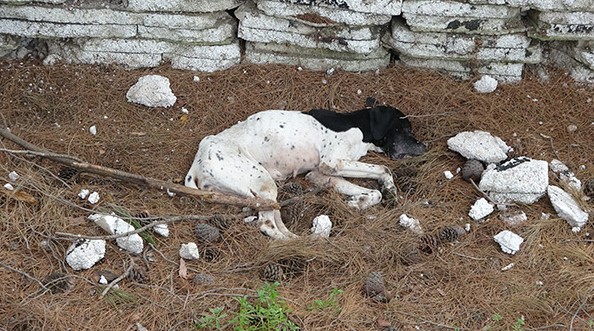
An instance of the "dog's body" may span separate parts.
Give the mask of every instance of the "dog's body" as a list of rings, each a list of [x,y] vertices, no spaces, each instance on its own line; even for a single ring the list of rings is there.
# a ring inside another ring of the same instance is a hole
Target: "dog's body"
[[[338,191],[349,196],[349,205],[362,209],[380,203],[382,196],[379,191],[361,187],[346,181],[343,177],[377,179],[385,189],[395,195],[396,188],[391,174],[386,167],[357,161],[369,151],[384,152],[395,158],[408,154],[417,155],[423,153],[426,147],[412,136],[408,120],[394,107],[380,106],[345,114],[322,110],[314,110],[308,113],[292,111],[272,110],[259,112],[214,136],[207,136],[201,142],[193,163],[185,179],[185,185],[189,187],[211,190],[247,197],[256,197],[277,200],[277,187],[275,181],[306,173],[308,180],[318,185],[330,184]],[[258,222],[261,232],[275,239],[283,239],[295,237],[283,224],[279,210],[259,211]]]

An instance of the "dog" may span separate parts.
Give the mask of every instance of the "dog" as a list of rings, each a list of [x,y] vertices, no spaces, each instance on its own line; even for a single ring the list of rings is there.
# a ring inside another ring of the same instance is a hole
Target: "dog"
[[[277,181],[307,173],[306,179],[316,185],[329,185],[341,193],[348,196],[348,205],[358,209],[364,209],[379,203],[383,199],[380,191],[359,186],[348,181],[343,177],[376,179],[385,191],[396,197],[396,187],[388,167],[357,161],[370,151],[384,153],[393,159],[424,154],[427,146],[413,136],[411,123],[400,110],[390,106],[376,105],[348,113],[340,113],[322,109],[316,109],[306,112],[279,110],[268,110],[259,112],[215,135],[206,136],[200,143],[193,162],[185,178],[185,186],[246,197],[258,197],[277,201]],[[257,222],[260,232],[274,239],[288,239],[298,237],[288,230],[281,220],[280,209],[259,211]]]

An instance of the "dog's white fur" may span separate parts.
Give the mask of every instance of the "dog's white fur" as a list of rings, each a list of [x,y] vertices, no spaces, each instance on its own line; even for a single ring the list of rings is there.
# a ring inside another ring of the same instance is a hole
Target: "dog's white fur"
[[[364,142],[361,130],[353,128],[343,132],[335,132],[328,129],[311,116],[297,111],[268,110],[255,114],[216,135],[207,136],[200,142],[198,151],[186,178],[185,185],[189,187],[211,190],[247,197],[257,197],[276,200],[277,196],[276,180],[280,180],[308,172],[306,178],[316,185],[332,185],[337,191],[350,197],[348,204],[356,208],[363,209],[379,203],[383,197],[379,191],[362,187],[346,181],[344,177],[377,179],[386,189],[395,195],[396,189],[391,173],[386,167],[357,161],[369,151],[382,151],[373,144]],[[288,230],[282,222],[279,210],[259,211],[258,224],[261,231],[274,239],[282,239],[297,237]]]

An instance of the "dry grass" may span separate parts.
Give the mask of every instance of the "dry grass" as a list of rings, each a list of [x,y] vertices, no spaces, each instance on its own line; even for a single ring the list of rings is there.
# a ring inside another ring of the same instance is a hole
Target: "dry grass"
[[[129,72],[112,66],[66,66],[44,67],[36,63],[0,62],[0,120],[19,136],[47,149],[75,156],[92,163],[177,182],[185,175],[201,137],[217,132],[256,111],[273,108],[303,110],[321,106],[346,111],[362,108],[367,95],[398,107],[410,116],[418,137],[429,143],[430,152],[421,157],[394,162],[376,154],[365,159],[392,168],[403,196],[396,205],[390,203],[361,212],[348,209],[341,196],[331,191],[305,197],[296,204],[302,215],[286,224],[298,234],[307,234],[313,217],[324,212],[336,223],[329,241],[272,242],[238,219],[211,248],[220,250],[220,256],[212,261],[188,262],[189,274],[205,273],[214,277],[213,284],[200,284],[178,277],[178,246],[194,239],[192,221],[172,224],[170,239],[157,238],[156,249],[135,258],[139,264],[148,266],[150,279],[145,284],[124,280],[119,287],[128,297],[99,299],[101,289],[97,284],[99,269],[123,273],[131,257],[110,242],[105,259],[89,271],[73,272],[64,262],[64,252],[71,242],[51,239],[57,231],[101,236],[101,231],[84,219],[91,211],[121,208],[133,214],[147,209],[151,215],[242,215],[238,208],[204,204],[187,197],[175,197],[108,179],[82,175],[77,181],[65,183],[56,178],[61,167],[45,160],[4,153],[0,154],[0,174],[3,179],[11,170],[21,174],[22,190],[37,199],[37,204],[6,198],[0,201],[0,262],[20,272],[0,268],[0,330],[133,330],[137,321],[150,330],[191,330],[200,316],[216,306],[238,307],[233,295],[251,294],[263,285],[259,272],[268,260],[299,257],[308,260],[303,273],[282,283],[280,293],[294,310],[290,316],[305,330],[375,330],[377,319],[386,319],[401,330],[481,330],[510,330],[522,315],[526,322],[524,329],[555,330],[585,330],[592,327],[594,304],[594,248],[586,235],[593,227],[575,235],[561,219],[541,220],[541,213],[555,213],[546,198],[531,206],[522,206],[530,220],[512,230],[527,239],[515,257],[502,253],[491,237],[507,227],[495,214],[457,241],[441,245],[433,254],[418,256],[416,263],[402,263],[419,238],[397,226],[398,218],[403,212],[418,218],[429,233],[447,225],[465,225],[470,205],[481,195],[472,185],[457,177],[449,181],[442,175],[445,170],[455,171],[464,160],[446,148],[446,139],[463,130],[483,129],[501,137],[515,149],[515,154],[547,160],[558,157],[583,180],[594,178],[593,89],[576,85],[562,73],[555,73],[547,84],[528,77],[520,84],[500,87],[494,94],[480,95],[473,91],[471,82],[458,82],[442,75],[395,66],[377,73],[316,73],[283,66],[240,66],[220,73],[200,74],[200,82],[193,82],[194,73],[163,67]],[[125,92],[140,76],[152,73],[166,75],[179,101],[171,109],[150,109],[125,102]],[[386,285],[396,296],[388,304],[376,303],[363,296],[361,286],[370,271],[382,271]],[[56,270],[66,273],[75,286],[65,293],[42,292],[37,282]],[[315,299],[324,299],[334,289],[343,289],[340,312],[307,309]],[[98,206],[87,205],[75,196],[82,187],[97,191],[103,196]],[[98,136],[88,134],[89,126],[97,124]],[[18,148],[2,139],[0,148]],[[572,123],[579,129],[569,134],[565,128]],[[515,266],[504,273],[501,269],[512,262]],[[183,106],[189,110],[187,117],[180,111]]]

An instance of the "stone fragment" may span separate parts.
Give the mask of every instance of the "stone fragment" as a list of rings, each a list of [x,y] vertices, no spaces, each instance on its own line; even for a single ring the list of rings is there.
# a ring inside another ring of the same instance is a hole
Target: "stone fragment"
[[[93,214],[87,217],[109,234],[121,234],[131,232],[135,230],[134,227],[117,216],[101,214]],[[125,250],[135,254],[139,254],[143,251],[144,245],[142,238],[137,234],[132,234],[127,236],[116,238],[116,242],[118,246]]]
[[[571,195],[557,186],[549,185],[547,191],[549,198],[558,216],[568,222],[573,229],[574,227],[578,231],[587,223],[589,216],[579,205]]]
[[[128,91],[126,95],[127,100],[130,102],[136,103],[150,107],[170,107],[175,103],[177,99],[170,88],[170,83],[168,78],[158,75],[147,75],[139,78],[137,83],[132,86]]]
[[[71,268],[78,271],[88,269],[95,265],[100,260],[105,256],[105,248],[106,242],[103,240],[90,240],[84,239],[72,244],[67,250],[66,255],[66,261]]]
[[[189,242],[189,243],[181,245],[179,252],[180,257],[187,260],[195,260],[199,259],[200,255],[196,243],[192,242]]]
[[[488,75],[483,75],[480,79],[476,81],[473,85],[476,91],[480,93],[491,93],[495,91],[497,87],[498,83],[497,80]]]
[[[327,215],[320,215],[316,217],[315,217],[312,223],[313,225],[311,229],[312,234],[313,236],[317,236],[323,238],[329,238],[332,227],[332,223],[330,219]]]
[[[519,157],[510,160],[500,165],[490,164],[485,171],[479,184],[479,189],[487,194],[491,200],[497,203],[517,202],[527,204],[533,203],[542,197],[546,192],[549,181],[548,176],[548,163],[545,161],[532,159],[525,157]]]
[[[474,159],[489,163],[493,163],[500,162],[507,159],[507,153],[512,150],[505,142],[498,137],[496,137],[485,131],[476,131],[472,132],[466,131],[458,134],[447,141],[448,148],[459,153],[467,159]]]
[[[419,221],[417,219],[410,217],[406,214],[402,214],[399,218],[399,225],[410,230],[414,233],[418,235],[423,235],[424,233]]]
[[[470,210],[468,214],[473,220],[477,221],[481,219],[482,219],[490,214],[494,211],[494,208],[493,204],[489,203],[485,198],[481,198],[474,203]]]
[[[559,179],[570,187],[578,191],[580,191],[582,187],[582,183],[568,167],[563,163],[556,159],[550,160],[550,169],[559,176]]]
[[[520,249],[520,245],[523,243],[524,239],[520,236],[508,230],[505,230],[500,232],[494,236],[494,240],[500,245],[502,251],[509,254],[514,255]]]

